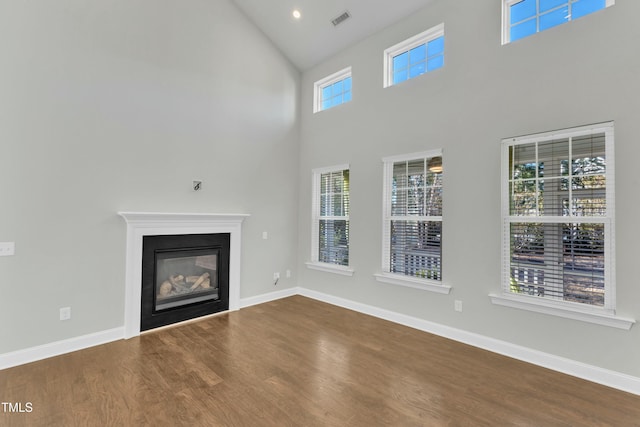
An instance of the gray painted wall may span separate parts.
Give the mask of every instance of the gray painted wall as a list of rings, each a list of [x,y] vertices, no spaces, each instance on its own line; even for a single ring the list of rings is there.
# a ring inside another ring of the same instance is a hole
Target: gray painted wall
[[[501,138],[615,120],[616,196],[617,307],[619,316],[640,319],[640,288],[637,283],[639,227],[638,169],[640,122],[640,57],[637,45],[640,27],[634,23],[640,12],[640,2],[622,1],[606,10],[502,47],[500,1],[440,0],[407,19],[371,37],[302,74],[299,225],[299,283],[306,288],[409,315],[626,374],[640,376],[640,326],[626,331],[492,305],[487,294],[500,291],[501,253],[500,192],[500,144]],[[373,275],[381,269],[382,157],[437,148],[443,148],[445,169],[443,274],[446,283],[454,288],[449,296],[375,282]],[[310,255],[311,169],[345,163],[351,163],[350,257],[356,275],[348,278],[303,268]],[[445,67],[392,88],[382,89],[382,50],[444,21],[445,25]],[[347,66],[353,66],[353,102],[312,115],[312,83]],[[453,311],[456,298],[464,302],[464,313]]]
[[[283,276],[286,269],[295,270],[297,234],[297,176],[300,74],[228,0],[138,0],[86,1],[0,0],[0,241],[16,241],[16,256],[0,258],[0,354],[123,326],[126,226],[118,211],[249,213],[243,229],[243,261],[241,298],[273,292],[272,272],[283,272],[277,290],[296,284]],[[72,307],[72,320],[59,322],[59,307]],[[202,192],[190,190],[193,178],[204,180]],[[262,231],[269,231],[270,240],[262,240]]]

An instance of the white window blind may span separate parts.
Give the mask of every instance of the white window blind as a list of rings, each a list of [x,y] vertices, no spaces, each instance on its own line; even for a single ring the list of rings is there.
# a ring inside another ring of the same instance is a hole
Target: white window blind
[[[504,271],[504,291],[510,294],[532,296],[549,300],[581,304],[613,310],[615,304],[613,274],[613,221],[614,215],[613,184],[613,124],[607,124],[507,140],[503,141],[503,179],[505,195],[503,201],[504,233],[503,237]]]
[[[345,266],[349,266],[349,169],[348,165],[330,168],[314,170],[314,196],[313,219],[312,252],[312,261]]]
[[[385,179],[383,265],[383,272],[420,279],[442,282],[442,265],[441,261],[442,249],[442,152],[438,151],[415,154],[385,159]]]

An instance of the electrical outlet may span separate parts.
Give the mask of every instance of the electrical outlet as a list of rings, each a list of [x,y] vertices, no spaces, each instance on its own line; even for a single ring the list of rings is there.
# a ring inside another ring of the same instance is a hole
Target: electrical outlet
[[[285,274],[286,278],[291,278],[291,270],[286,270],[286,273]]]
[[[266,231],[265,230],[262,234],[262,239],[267,240],[268,238],[268,232]]]
[[[455,311],[460,312],[462,312],[463,311],[462,302],[461,300],[455,300],[454,303],[454,307]]]
[[[280,278],[280,274],[279,272],[275,272],[273,275],[273,280],[278,280]]]
[[[69,307],[63,307],[65,308],[60,308],[59,312],[60,318],[61,321],[68,320],[71,318],[71,308]]]

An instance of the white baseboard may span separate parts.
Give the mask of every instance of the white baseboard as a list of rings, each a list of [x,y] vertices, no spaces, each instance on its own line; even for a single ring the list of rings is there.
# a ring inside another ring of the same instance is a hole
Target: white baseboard
[[[244,308],[296,295],[300,295],[400,324],[490,351],[576,377],[634,394],[640,395],[640,378],[601,368],[520,346],[514,344],[387,310],[346,299],[299,287],[295,287],[239,300],[240,307]],[[56,342],[0,355],[0,370],[111,342],[124,338],[124,326],[109,330]]]
[[[296,287],[282,290],[247,298],[240,298],[240,309],[276,300],[285,298],[299,294],[299,288]]]
[[[109,330],[46,344],[8,353],[0,354],[0,370],[9,368],[80,350],[118,340],[125,338],[124,331],[124,327],[120,327]],[[263,303],[284,298],[298,294],[298,288],[291,288],[240,300],[240,308],[244,308]]]
[[[300,295],[376,317],[476,347],[576,377],[634,394],[640,395],[640,378],[601,368],[520,346],[510,343],[481,335],[450,327],[368,305],[303,288],[297,288]]]
[[[111,342],[124,338],[124,327],[121,327],[112,329],[82,336],[33,347],[4,354],[0,354],[0,370],[68,353]]]

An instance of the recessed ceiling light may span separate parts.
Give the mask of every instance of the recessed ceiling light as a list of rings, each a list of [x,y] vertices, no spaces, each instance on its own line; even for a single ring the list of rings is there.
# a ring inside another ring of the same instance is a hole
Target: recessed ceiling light
[[[293,10],[292,15],[295,19],[300,19],[301,17],[301,13],[300,11],[296,9],[297,10]]]

